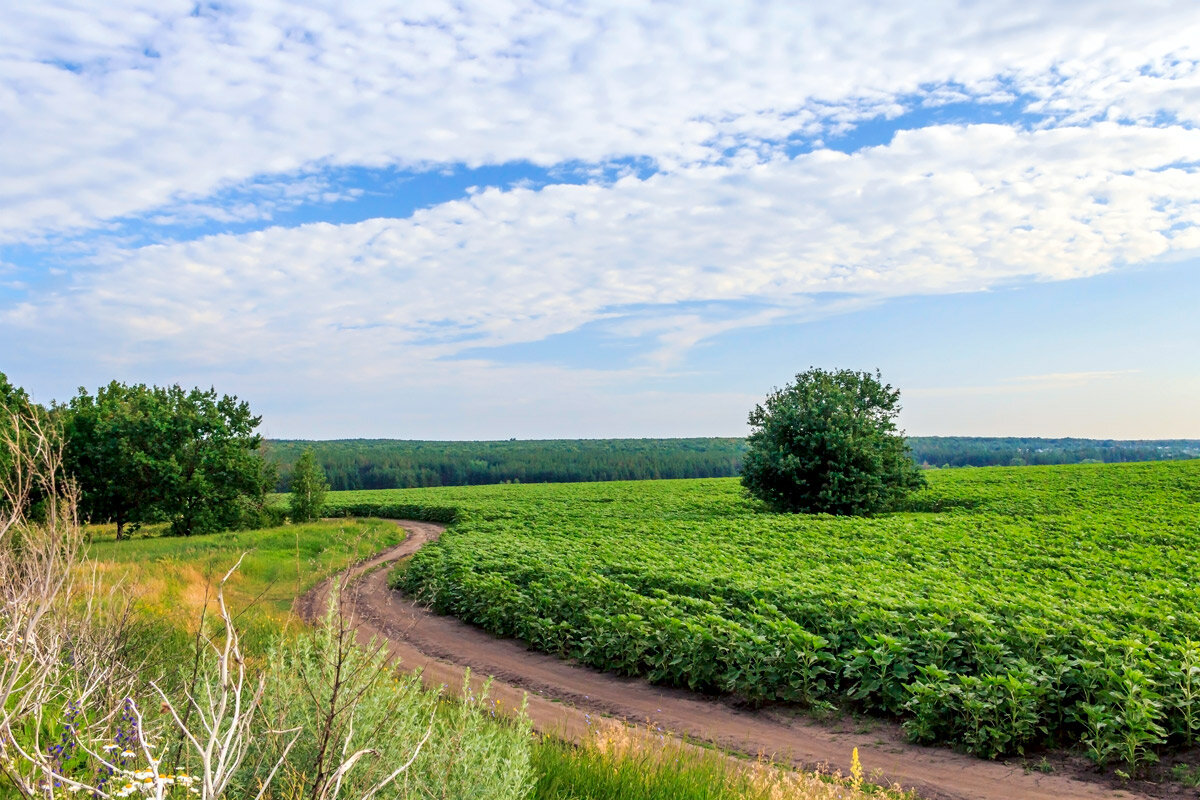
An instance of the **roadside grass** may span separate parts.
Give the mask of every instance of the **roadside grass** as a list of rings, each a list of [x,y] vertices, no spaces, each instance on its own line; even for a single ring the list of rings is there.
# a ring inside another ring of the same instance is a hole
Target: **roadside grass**
[[[1185,787],[1192,788],[1200,788],[1200,766],[1193,764],[1177,764],[1172,768],[1171,773],[1172,777]]]
[[[533,742],[527,718],[499,719],[485,693],[463,702],[423,688],[417,676],[395,673],[383,652],[353,647],[332,611],[325,625],[314,630],[299,620],[293,609],[294,600],[328,577],[403,540],[404,531],[391,520],[342,520],[188,537],[141,535],[116,543],[114,531],[92,527],[89,565],[102,588],[121,586],[128,590],[134,640],[127,649],[143,658],[137,670],[177,694],[188,689],[195,667],[199,633],[220,642],[225,630],[216,608],[217,587],[234,565],[239,565],[224,585],[225,601],[233,614],[247,661],[267,680],[261,714],[273,730],[301,729],[307,732],[289,752],[281,750],[287,738],[268,733],[252,744],[251,773],[231,796],[253,797],[268,768],[278,757],[288,759],[269,798],[298,798],[313,792],[312,764],[319,762],[318,749],[326,728],[351,751],[370,751],[346,777],[341,796],[359,798],[394,767],[412,759],[411,768],[381,796],[410,799],[495,797],[505,800],[527,800],[533,783],[530,761]],[[354,702],[329,700],[332,686]],[[332,718],[323,716],[332,708],[340,708]],[[6,797],[0,778],[0,798]]]
[[[592,723],[589,737],[577,746],[552,736],[539,736],[532,758],[537,779],[534,800],[762,800],[861,800],[868,797],[913,800],[916,796],[897,787],[883,788],[861,776],[844,776],[838,773],[802,772],[782,768],[762,760],[739,760],[713,748],[690,745],[657,730],[632,727],[610,720],[599,720]]]
[[[201,618],[206,616],[217,622],[211,614],[218,582],[242,558],[241,565],[225,585],[226,600],[237,616],[238,627],[249,651],[263,651],[272,640],[295,624],[292,606],[295,599],[325,579],[364,558],[403,541],[403,532],[393,521],[348,519],[187,537],[140,536],[116,543],[114,533],[102,527],[93,528],[91,552],[102,584],[108,586],[123,584],[131,590],[137,611],[161,635],[178,641],[163,654],[173,659],[177,648],[184,645],[189,652]]]

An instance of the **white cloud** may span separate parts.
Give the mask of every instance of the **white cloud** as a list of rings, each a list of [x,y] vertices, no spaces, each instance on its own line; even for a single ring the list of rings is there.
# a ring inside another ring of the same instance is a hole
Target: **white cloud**
[[[259,180],[240,186],[235,194],[202,201],[178,201],[157,209],[148,221],[156,225],[193,225],[205,222],[232,223],[270,221],[278,214],[312,203],[330,204],[359,197],[364,193],[360,188],[336,188],[326,179],[312,175],[283,180]]]
[[[203,197],[260,176],[333,165],[426,166],[530,161],[543,165],[631,156],[651,158],[663,169],[714,161],[726,147],[750,147],[796,134],[837,131],[866,116],[898,114],[908,95],[1002,101],[1019,91],[1033,97],[1033,109],[1069,124],[1104,117],[1153,123],[1161,115],[1196,123],[1200,20],[1190,0],[1172,3],[894,4],[841,3],[835,11],[793,3],[532,4],[513,2],[312,5],[272,2],[206,4],[128,1],[9,4],[0,40],[0,242],[170,206],[204,212]]]
[[[1200,130],[1145,128],[1103,123],[1090,127],[1021,132],[995,125],[941,127],[903,133],[891,144],[850,155],[826,151],[739,168],[726,165],[699,165],[641,179],[628,176],[611,185],[554,185],[541,189],[488,190],[399,219],[376,219],[349,225],[317,224],[111,252],[63,291],[38,296],[0,316],[0,332],[57,347],[83,340],[114,365],[167,353],[187,363],[237,365],[279,371],[353,369],[366,380],[386,374],[397,364],[430,363],[466,349],[534,341],[604,319],[628,335],[659,335],[659,367],[713,332],[838,309],[838,304],[906,295],[983,290],[1017,279],[1056,280],[1085,276],[1163,256],[1200,227],[1200,169],[1174,166],[1200,150]],[[700,315],[677,304],[749,302],[755,307],[746,313]],[[658,306],[671,320],[646,321],[645,306]]]

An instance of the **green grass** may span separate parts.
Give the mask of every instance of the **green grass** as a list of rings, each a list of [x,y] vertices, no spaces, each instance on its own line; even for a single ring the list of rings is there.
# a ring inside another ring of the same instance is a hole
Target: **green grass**
[[[330,494],[330,509],[415,508],[458,521],[436,545],[426,547],[396,580],[440,609],[547,650],[612,670],[712,692],[732,692],[753,701],[840,702],[848,696],[859,709],[901,717],[915,740],[952,742],[986,757],[1049,744],[1079,744],[1098,761],[1119,760],[1136,767],[1162,748],[1187,743],[1200,733],[1200,585],[1200,461],[1170,463],[937,471],[906,512],[866,519],[770,514],[744,498],[735,480],[473,487]]]
[[[802,773],[760,761],[731,758],[719,750],[688,745],[655,730],[605,722],[592,725],[587,738],[577,746],[550,736],[540,736],[532,756],[537,782],[533,793],[536,800],[793,800],[857,800],[874,797],[912,800],[915,796],[896,787],[882,788],[862,778],[824,773]]]
[[[1200,765],[1188,764],[1177,764],[1172,768],[1171,773],[1173,778],[1184,786],[1190,788],[1200,788]]]
[[[218,582],[245,553],[240,567],[231,577],[226,589],[228,603],[238,616],[238,625],[251,648],[266,646],[291,619],[293,601],[323,579],[372,554],[402,541],[404,532],[393,523],[381,520],[339,520],[272,528],[183,537],[141,537],[115,542],[103,530],[94,536],[90,551],[105,582],[111,585],[122,583],[130,588],[144,617],[162,629],[162,636],[174,635],[185,638],[192,635],[207,603],[210,616]]]

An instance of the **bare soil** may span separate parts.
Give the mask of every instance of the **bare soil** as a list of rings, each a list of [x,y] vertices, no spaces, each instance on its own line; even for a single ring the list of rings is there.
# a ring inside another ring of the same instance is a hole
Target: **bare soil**
[[[942,748],[908,744],[898,726],[875,720],[840,719],[834,724],[821,724],[783,708],[750,710],[730,701],[605,673],[583,665],[532,651],[521,641],[499,638],[450,617],[436,615],[387,587],[387,565],[411,555],[445,530],[443,525],[414,521],[397,521],[409,534],[403,543],[357,565],[342,579],[349,585],[343,594],[343,609],[353,616],[360,641],[383,640],[404,670],[420,670],[425,686],[458,691],[468,669],[475,692],[493,675],[489,694],[504,708],[524,707],[535,729],[578,741],[586,735],[592,715],[601,714],[656,728],[733,751],[810,769],[819,767],[848,773],[852,748],[857,747],[865,772],[877,783],[898,784],[932,800],[1108,800],[1159,797],[1198,797],[1196,791],[1176,787],[1163,795],[1163,787],[1135,786],[1121,787],[1085,774],[1087,767],[1059,757],[1048,763],[1049,773],[1036,768],[1037,761],[1006,763],[985,761]],[[335,582],[329,579],[296,601],[299,614],[311,621],[323,614]]]

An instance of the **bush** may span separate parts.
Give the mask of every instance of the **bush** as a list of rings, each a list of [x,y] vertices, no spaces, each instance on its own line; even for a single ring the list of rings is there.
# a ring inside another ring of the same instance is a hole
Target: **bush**
[[[449,524],[459,521],[459,513],[456,508],[444,506],[367,501],[355,503],[344,503],[340,502],[336,505],[326,505],[322,513],[330,518],[359,517],[373,517],[387,519],[407,519]]]
[[[742,469],[742,483],[748,492],[778,511],[862,515],[889,510],[913,490],[924,485],[924,477],[911,458],[902,433],[897,432],[895,418],[899,412],[899,392],[882,383],[881,375],[847,370],[832,372],[814,368],[796,376],[795,382],[773,392],[748,415],[752,431]]]

